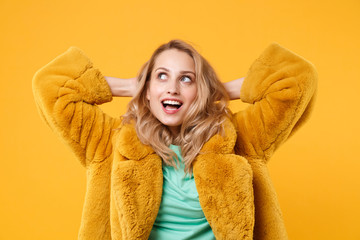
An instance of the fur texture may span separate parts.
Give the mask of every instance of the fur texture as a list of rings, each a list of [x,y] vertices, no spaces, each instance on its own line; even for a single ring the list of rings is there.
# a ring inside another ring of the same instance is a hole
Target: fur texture
[[[271,44],[252,65],[244,81],[240,95],[242,101],[249,103],[249,107],[243,111],[236,113],[224,123],[224,134],[214,136],[204,145],[193,166],[193,172],[201,206],[208,221],[217,239],[288,239],[276,195],[269,176],[266,164],[276,149],[303,124],[310,114],[316,94],[317,76],[314,67],[307,61],[277,44]],[[37,72],[33,80],[34,95],[41,116],[50,127],[64,139],[87,169],[87,191],[79,235],[79,239],[147,239],[154,223],[161,202],[162,186],[162,161],[149,146],[145,146],[140,142],[132,125],[121,125],[121,119],[112,118],[103,113],[96,105],[111,101],[111,92],[100,71],[94,68],[91,62],[79,49],[72,47]]]

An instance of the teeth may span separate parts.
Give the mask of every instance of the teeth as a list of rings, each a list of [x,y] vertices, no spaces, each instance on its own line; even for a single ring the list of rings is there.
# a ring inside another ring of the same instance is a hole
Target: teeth
[[[181,103],[177,101],[171,100],[167,100],[163,101],[163,104],[174,105],[181,105]]]

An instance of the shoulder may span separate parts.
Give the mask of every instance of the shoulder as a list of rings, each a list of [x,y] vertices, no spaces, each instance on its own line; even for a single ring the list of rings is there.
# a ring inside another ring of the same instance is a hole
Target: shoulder
[[[133,123],[125,123],[127,124],[122,124],[119,128],[114,131],[118,131],[117,132],[114,137],[115,145],[117,151],[123,156],[128,159],[139,160],[144,158],[148,155],[154,153],[154,150],[149,146],[142,143],[138,137],[137,134],[136,130]]]

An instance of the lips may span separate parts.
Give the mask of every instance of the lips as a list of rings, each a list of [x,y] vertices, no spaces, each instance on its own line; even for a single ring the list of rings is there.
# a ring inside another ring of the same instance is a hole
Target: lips
[[[162,103],[163,109],[166,113],[171,114],[178,112],[183,104],[180,100],[174,99],[165,99],[160,103]]]

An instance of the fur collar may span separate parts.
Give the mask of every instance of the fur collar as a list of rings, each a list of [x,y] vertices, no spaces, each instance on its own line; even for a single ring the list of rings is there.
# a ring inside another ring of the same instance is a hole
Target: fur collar
[[[154,153],[154,150],[149,146],[142,143],[137,136],[135,128],[133,124],[124,124],[121,128],[116,140],[118,148],[119,153],[127,159],[140,160],[144,158],[149,155]],[[221,154],[226,154],[233,153],[233,151],[237,137],[235,128],[230,119],[226,118],[223,124],[223,133],[220,133],[213,136],[204,144],[200,152],[202,154],[214,153]]]

